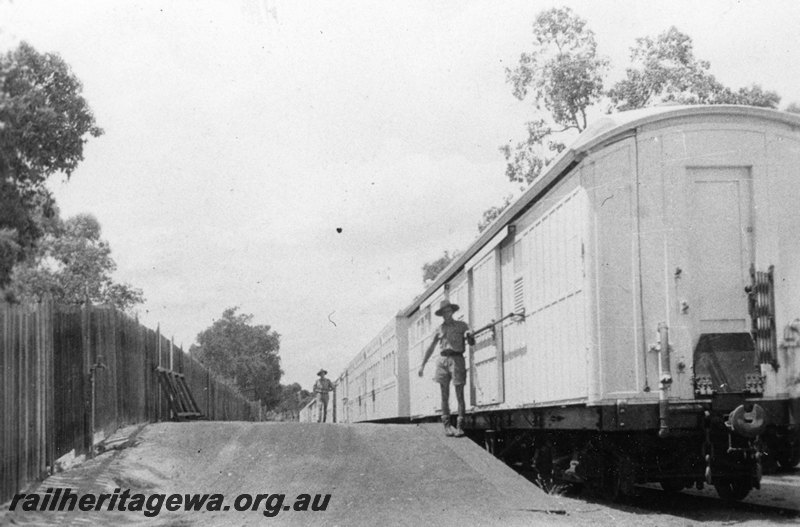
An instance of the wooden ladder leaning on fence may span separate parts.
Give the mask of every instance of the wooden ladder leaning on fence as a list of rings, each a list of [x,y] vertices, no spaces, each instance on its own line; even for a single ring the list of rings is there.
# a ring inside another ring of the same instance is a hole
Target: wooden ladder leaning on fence
[[[157,367],[156,370],[159,382],[167,398],[172,415],[174,420],[178,421],[191,420],[207,420],[206,416],[202,414],[186,382],[184,375],[162,367]]]

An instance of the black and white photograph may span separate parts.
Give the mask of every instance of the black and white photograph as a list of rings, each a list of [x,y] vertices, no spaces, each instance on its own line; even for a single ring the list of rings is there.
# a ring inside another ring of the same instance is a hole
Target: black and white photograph
[[[800,520],[800,8],[795,0],[508,0],[339,0],[0,0],[0,526],[211,526],[315,525],[668,527],[794,525]]]

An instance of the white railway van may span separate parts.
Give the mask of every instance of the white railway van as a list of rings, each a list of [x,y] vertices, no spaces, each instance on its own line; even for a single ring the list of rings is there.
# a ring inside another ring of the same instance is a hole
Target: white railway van
[[[431,309],[445,298],[462,306],[460,313],[476,332],[476,343],[469,352],[468,428],[484,437],[488,446],[528,461],[534,459],[551,476],[582,480],[612,495],[630,490],[635,482],[658,481],[670,491],[711,482],[724,498],[740,499],[759,483],[762,466],[793,467],[800,459],[800,348],[800,116],[757,108],[734,106],[669,106],[622,113],[604,118],[585,131],[569,149],[403,312],[407,330],[410,417],[432,417],[438,410],[438,389],[429,378],[419,379],[415,373],[438,322]]]

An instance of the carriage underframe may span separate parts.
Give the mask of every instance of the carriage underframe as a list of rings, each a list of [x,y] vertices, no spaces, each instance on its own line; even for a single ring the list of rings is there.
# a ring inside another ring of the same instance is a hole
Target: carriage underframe
[[[800,408],[800,400],[748,400],[737,393],[700,401],[670,404],[669,431],[665,437],[659,435],[659,407],[657,403],[631,404],[621,401],[617,404],[592,406],[580,405],[499,410],[480,410],[467,414],[465,428],[469,436],[483,445],[491,453],[544,486],[567,482],[586,486],[604,498],[615,499],[622,495],[636,495],[636,484],[658,482],[665,491],[676,492],[686,488],[713,485],[722,499],[733,501],[742,500],[752,488],[759,489],[762,473],[789,469],[800,462],[800,427],[790,418],[793,408]],[[749,406],[759,404],[766,416],[763,432],[754,437],[744,437],[733,430],[727,421],[732,411],[739,405]]]

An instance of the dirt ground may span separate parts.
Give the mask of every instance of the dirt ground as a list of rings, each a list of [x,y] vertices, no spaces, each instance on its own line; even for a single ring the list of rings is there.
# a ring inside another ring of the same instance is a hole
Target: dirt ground
[[[130,488],[130,494],[221,494],[221,511],[167,511],[163,505],[157,515],[145,516],[144,511],[42,512],[22,511],[0,512],[0,525],[160,525],[167,526],[266,525],[326,525],[357,526],[388,525],[548,525],[613,526],[763,525],[766,519],[757,511],[713,507],[684,514],[680,506],[674,511],[602,504],[580,499],[547,495],[467,439],[445,438],[438,427],[427,425],[360,425],[289,423],[200,422],[194,423],[163,423],[145,426],[126,449],[108,452],[46,480],[36,491],[43,495],[48,488],[71,488],[75,494],[121,492]],[[324,510],[302,510],[306,496],[331,496]],[[797,519],[767,518],[770,524],[796,524]],[[259,494],[266,495],[243,512],[234,509],[250,504]]]

